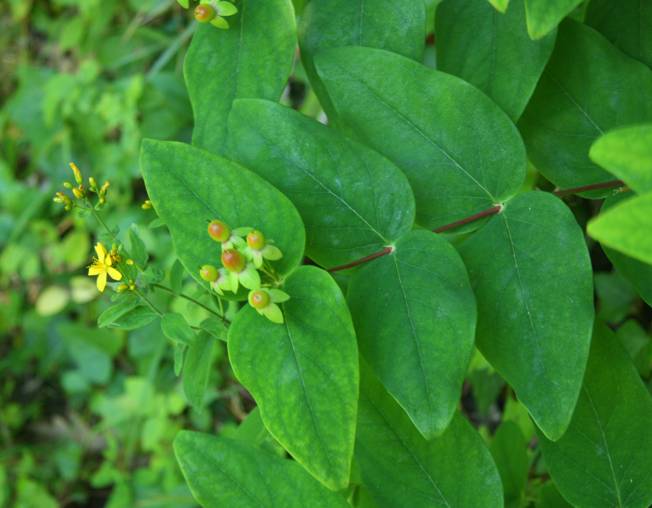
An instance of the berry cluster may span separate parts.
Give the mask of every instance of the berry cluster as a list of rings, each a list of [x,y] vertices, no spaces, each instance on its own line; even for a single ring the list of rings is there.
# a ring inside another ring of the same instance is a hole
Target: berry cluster
[[[260,231],[250,227],[241,227],[232,230],[228,225],[219,220],[211,220],[208,225],[208,235],[215,241],[221,244],[221,268],[206,264],[200,268],[200,277],[211,284],[211,287],[221,296],[226,291],[236,293],[240,285],[249,290],[248,302],[257,312],[273,322],[284,323],[282,311],[277,304],[288,300],[290,296],[280,290],[271,287],[275,281],[274,270],[267,262],[281,259],[283,253]]]

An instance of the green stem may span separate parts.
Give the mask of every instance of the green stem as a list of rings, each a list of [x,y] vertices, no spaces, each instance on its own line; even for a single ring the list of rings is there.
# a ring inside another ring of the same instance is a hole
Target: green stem
[[[185,299],[201,307],[212,314],[224,320],[224,315],[217,312],[201,302],[183,293],[178,293],[180,294],[175,293],[172,289],[167,287],[160,284],[152,284],[152,287],[162,290]]]

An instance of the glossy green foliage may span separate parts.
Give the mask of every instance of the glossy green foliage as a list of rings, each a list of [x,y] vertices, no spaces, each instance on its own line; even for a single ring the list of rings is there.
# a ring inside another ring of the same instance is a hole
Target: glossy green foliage
[[[591,28],[568,19],[559,28],[555,50],[536,90],[519,124],[531,161],[544,176],[560,187],[574,187],[608,180],[614,178],[590,161],[588,154],[592,143],[609,129],[652,120],[652,70],[622,53],[600,34]]]
[[[302,508],[308,506],[318,508],[345,508],[349,506],[343,497],[326,489],[301,468],[296,462],[281,458],[270,452],[240,441],[226,438],[217,438],[207,434],[183,431],[175,438],[174,449],[182,470],[197,500],[206,508],[232,507],[237,508],[277,508],[281,507],[294,508]]]
[[[238,3],[239,14],[228,18],[231,26],[228,30],[220,30],[210,25],[199,26],[185,60],[184,73],[194,113],[193,144],[214,153],[223,154],[227,138],[227,119],[234,99],[247,97],[279,100],[291,71],[296,43],[296,33],[293,7],[290,0],[243,0]]]
[[[400,508],[407,506],[418,508],[475,508],[479,506],[490,508],[503,507],[501,481],[490,454],[479,435],[460,414],[456,415],[442,436],[427,440],[415,429],[402,410],[367,369],[363,368],[356,450],[362,478],[379,507]]]
[[[318,52],[331,48],[346,46],[362,46],[383,49],[394,52],[421,62],[423,56],[426,33],[426,10],[423,2],[410,0],[312,0],[303,13],[300,40],[302,61],[323,107],[330,120],[337,123],[338,114],[317,74],[314,63],[314,57]]]
[[[552,31],[562,20],[567,15],[583,1],[581,0],[524,0],[527,17],[527,26],[529,35],[533,39],[540,39]]]
[[[304,233],[302,221],[297,211],[288,199],[263,179],[234,163],[204,151],[180,143],[151,141],[144,142],[141,157],[141,168],[149,196],[157,212],[170,230],[179,258],[188,271],[199,281],[199,268],[205,264],[219,264],[220,246],[209,237],[206,231],[208,220],[219,219],[234,227],[250,226],[264,230],[268,238],[272,239],[283,253],[283,258],[275,263],[276,269],[283,273],[290,271],[302,260],[304,245]]]
[[[315,267],[300,267],[286,279],[283,289],[290,295],[290,300],[281,305],[285,321],[283,325],[273,323],[258,314],[248,306],[239,312],[229,330],[228,345],[230,359],[236,376],[252,394],[259,405],[263,421],[270,432],[305,468],[326,485],[334,490],[345,488],[349,480],[354,441],[358,394],[358,357],[352,321],[342,293],[329,274]]]
[[[286,194],[299,210],[306,225],[307,242],[306,255],[323,266],[333,266],[350,262],[377,251],[411,229],[414,221],[414,200],[411,189],[403,173],[389,161],[372,150],[290,109],[266,101],[240,100],[235,103],[229,124],[235,156],[242,164],[256,172]]]
[[[619,0],[615,2],[611,0],[591,0],[588,5],[586,13],[586,23],[599,31],[617,47],[630,56],[646,64],[652,68],[652,32],[649,28],[652,24],[652,5],[649,1],[633,0]]]
[[[629,188],[638,193],[644,193],[652,190],[652,124],[628,127],[613,130],[600,137],[592,146],[589,153],[590,157],[594,162],[625,182]]]
[[[499,105],[514,120],[518,119],[526,106],[536,86],[555,44],[555,30],[539,40],[530,40],[525,23],[525,9],[522,1],[514,1],[504,13],[499,12],[487,3],[475,0],[446,0],[438,6],[436,14],[436,44],[438,69],[458,76],[481,89]]]
[[[428,439],[440,434],[445,430],[454,414],[460,394],[462,382],[473,350],[476,312],[475,300],[464,265],[454,248],[443,238],[426,231],[414,231],[401,238],[396,244],[394,252],[370,263],[356,272],[349,284],[348,300],[356,327],[361,352],[387,389],[403,408],[419,431]]]
[[[202,406],[210,375],[210,370],[213,364],[213,349],[216,343],[215,338],[207,332],[201,331],[197,336],[193,343],[189,345],[184,358],[182,375],[184,392],[188,400],[194,407],[201,408]]]
[[[515,193],[523,181],[526,163],[524,147],[516,129],[505,113],[476,88],[456,77],[429,69],[404,57],[380,50],[361,48],[342,48],[321,53],[316,60],[318,70],[338,111],[340,119],[363,141],[393,160],[406,174],[415,192],[418,225],[432,229],[487,208]]]
[[[490,450],[501,477],[505,501],[505,508],[517,508],[523,505],[529,469],[529,459],[527,455],[527,443],[519,426],[512,421],[506,420],[499,426],[491,442]]]
[[[562,436],[570,420],[580,389],[589,349],[594,314],[591,264],[582,232],[567,207],[557,198],[541,192],[532,192],[518,196],[506,204],[504,210],[460,246],[478,301],[478,323],[477,344],[482,353],[514,389],[521,402],[526,406],[536,423],[548,437],[555,440]]]
[[[652,398],[640,379],[630,359],[614,334],[603,325],[597,325],[591,348],[591,352],[580,397],[568,431],[558,442],[551,442],[541,435],[544,457],[553,478],[563,496],[575,506],[588,508],[598,506],[616,506],[624,508],[647,507],[652,503],[652,435]]]

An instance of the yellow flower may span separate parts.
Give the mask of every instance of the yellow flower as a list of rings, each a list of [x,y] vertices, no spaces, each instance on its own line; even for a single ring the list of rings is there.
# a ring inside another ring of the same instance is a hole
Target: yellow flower
[[[97,287],[100,292],[103,292],[106,286],[107,280],[107,275],[111,277],[114,280],[118,281],[122,279],[122,274],[112,266],[114,260],[109,252],[108,254],[103,244],[98,242],[95,247],[95,251],[97,254],[97,258],[94,258],[92,264],[89,268],[88,273],[89,276],[97,276]]]

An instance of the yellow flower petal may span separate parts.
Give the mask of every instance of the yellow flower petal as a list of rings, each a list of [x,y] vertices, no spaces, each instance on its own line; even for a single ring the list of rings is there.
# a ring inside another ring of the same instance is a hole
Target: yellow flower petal
[[[97,254],[99,262],[103,262],[105,257],[106,257],[106,250],[103,244],[98,242],[95,246],[95,251]]]
[[[88,271],[88,275],[90,276],[94,276],[98,275],[104,271],[104,267],[98,264],[94,264],[89,267]]]
[[[122,274],[116,269],[112,267],[108,266],[107,265],[106,269],[109,276],[114,280],[118,281],[122,279]]]
[[[107,276],[106,272],[103,272],[98,275],[97,282],[97,287],[100,292],[103,292],[106,286],[107,280]]]

